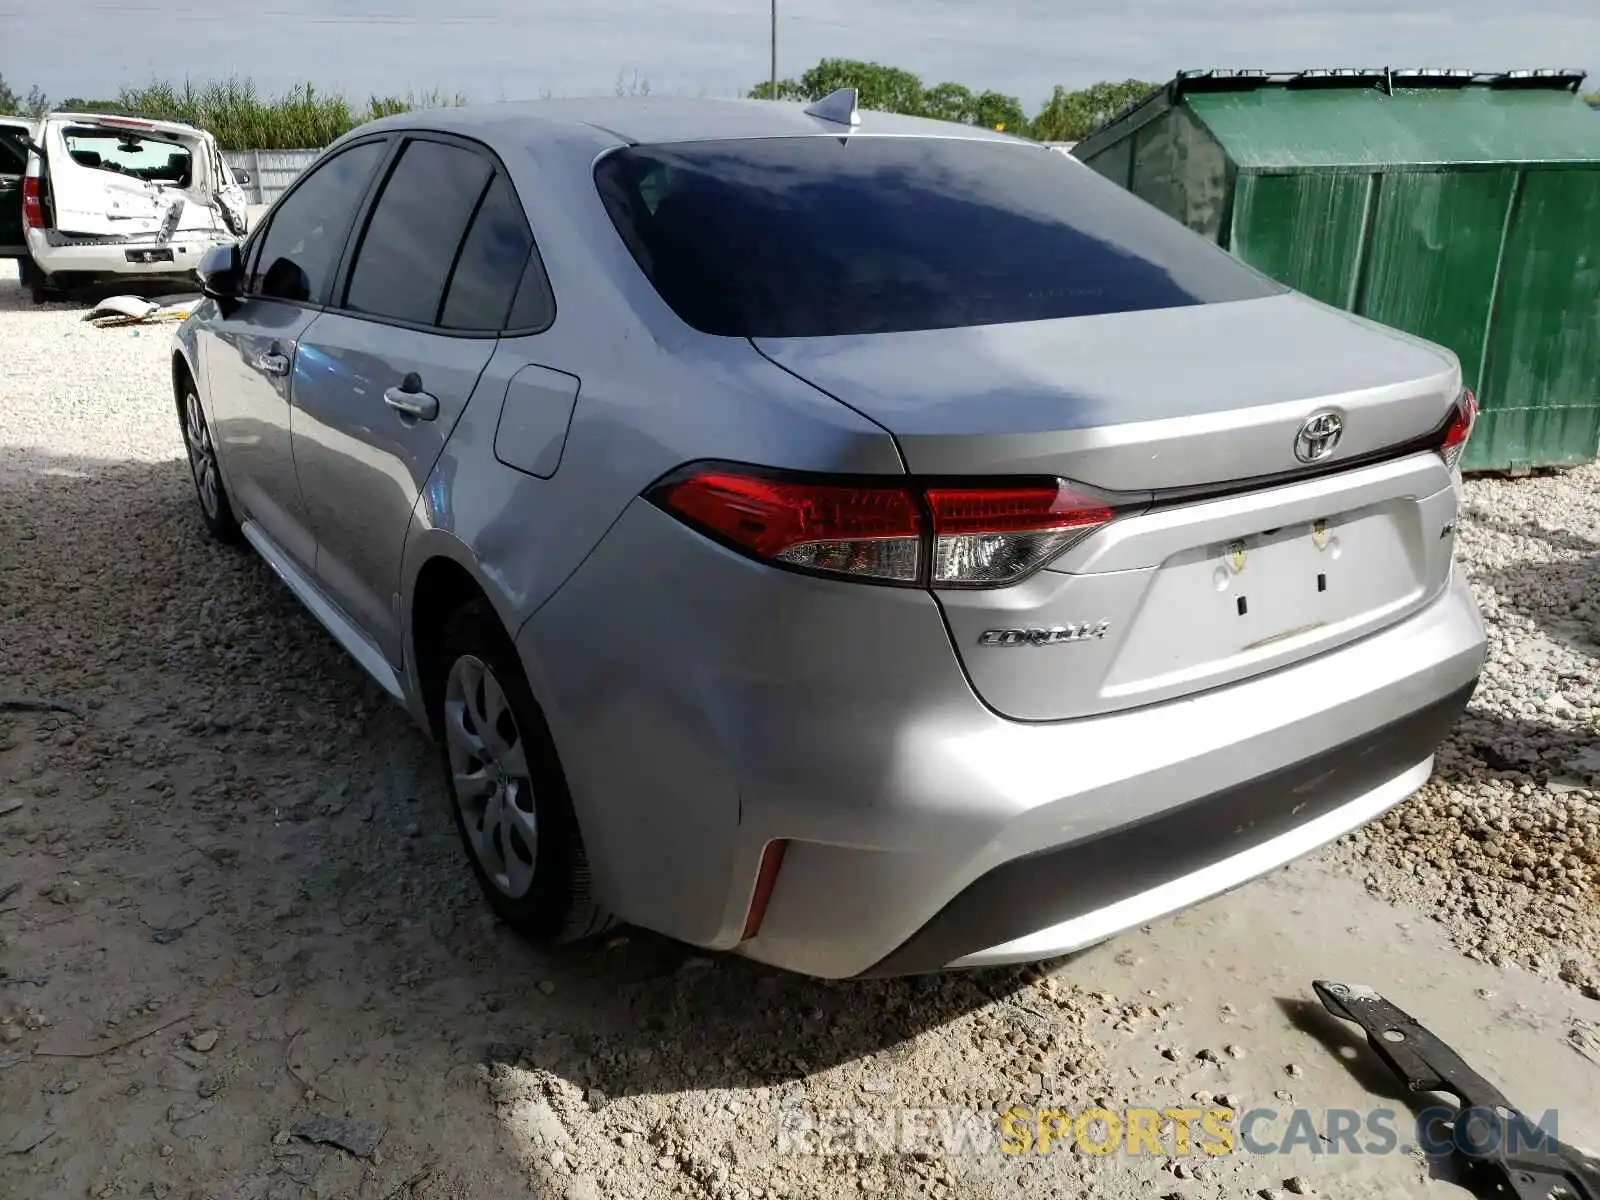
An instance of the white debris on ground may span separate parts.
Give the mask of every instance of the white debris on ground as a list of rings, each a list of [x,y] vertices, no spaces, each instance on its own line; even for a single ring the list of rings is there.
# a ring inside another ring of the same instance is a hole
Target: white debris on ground
[[[253,556],[207,542],[195,510],[169,385],[167,327],[93,328],[78,305],[33,306],[0,266],[0,693],[59,699],[82,713],[0,712],[0,1174],[17,1196],[300,1198],[633,1197],[999,1196],[1096,1190],[1114,1196],[1242,1196],[1289,1188],[1340,1194],[1314,1160],[1263,1167],[1247,1158],[889,1153],[869,1128],[861,1152],[817,1155],[804,1123],[828,1108],[985,1114],[1023,1103],[1111,1106],[1246,1101],[1249,1071],[1270,1073],[1265,1089],[1330,1089],[1341,1060],[1283,1017],[1274,974],[1299,926],[1271,880],[1212,903],[1208,937],[1243,928],[1245,961],[1267,917],[1286,923],[1255,965],[1218,980],[1202,945],[1151,964],[1116,946],[1045,967],[884,982],[827,984],[681,948],[635,930],[557,954],[536,953],[494,925],[460,856],[429,746]],[[1354,896],[1382,913],[1432,913],[1461,950],[1493,961],[1469,965],[1440,938],[1420,951],[1437,981],[1465,964],[1591,1021],[1596,947],[1597,628],[1600,472],[1475,484],[1461,544],[1496,637],[1478,700],[1441,758],[1440,778],[1388,820],[1286,875],[1303,894]],[[1209,1057],[1172,1045],[1178,1023],[1216,1020]],[[1424,1188],[1425,1171],[1405,1157],[1384,1166],[1387,1195]],[[1447,994],[1406,998],[1414,1012],[1454,1006]]]

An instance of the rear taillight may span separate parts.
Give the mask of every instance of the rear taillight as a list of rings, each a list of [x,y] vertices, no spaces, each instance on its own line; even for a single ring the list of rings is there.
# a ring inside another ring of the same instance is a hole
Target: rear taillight
[[[1458,466],[1474,426],[1479,410],[1475,395],[1471,389],[1464,388],[1457,399],[1450,421],[1446,427],[1439,451],[1448,466],[1453,469]]]
[[[1020,581],[1094,529],[1112,520],[1117,511],[1104,500],[1055,480],[955,486],[821,480],[732,467],[690,468],[657,487],[650,496],[659,506],[747,555],[773,564],[833,576],[946,588],[1000,587]]]
[[[40,229],[46,228],[46,223],[41,191],[41,180],[36,177],[24,177],[22,187],[23,223],[25,228]]]
[[[919,579],[923,523],[914,495],[905,487],[803,482],[716,470],[696,472],[660,490],[660,502],[668,509],[754,557],[814,571],[910,583]]]

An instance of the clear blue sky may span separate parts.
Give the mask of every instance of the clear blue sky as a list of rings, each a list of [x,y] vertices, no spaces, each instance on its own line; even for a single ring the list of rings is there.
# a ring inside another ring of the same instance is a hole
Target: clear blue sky
[[[437,87],[484,100],[609,93],[621,75],[646,79],[655,93],[727,95],[742,92],[768,74],[768,0],[214,0],[0,0],[0,72],[19,93],[36,83],[54,98],[108,96],[124,84],[248,74],[272,92],[305,80],[357,96]],[[795,75],[824,55],[874,59],[911,69],[930,83],[945,79],[1016,94],[1033,109],[1058,81],[1072,86],[1133,76],[1158,80],[1184,67],[1462,66],[1485,71],[1532,65],[1600,70],[1600,0],[1127,0],[1085,5],[1057,0],[779,0],[779,73]]]

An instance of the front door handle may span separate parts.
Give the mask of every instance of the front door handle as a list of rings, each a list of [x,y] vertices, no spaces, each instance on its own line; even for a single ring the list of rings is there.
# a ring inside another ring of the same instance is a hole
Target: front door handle
[[[264,373],[276,376],[283,376],[288,374],[290,369],[290,358],[281,352],[278,346],[275,342],[269,349],[256,357],[254,361],[254,367]]]
[[[384,400],[387,405],[404,416],[419,420],[434,420],[438,415],[440,407],[438,398],[421,390],[421,379],[415,372],[407,374],[400,385],[387,388],[384,393]]]

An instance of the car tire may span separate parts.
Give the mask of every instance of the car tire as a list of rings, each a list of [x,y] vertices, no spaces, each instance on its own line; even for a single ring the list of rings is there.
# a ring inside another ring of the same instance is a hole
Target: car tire
[[[203,521],[213,538],[227,544],[238,544],[242,539],[241,531],[223,481],[215,447],[195,385],[191,379],[183,378],[179,401],[181,427],[187,451],[198,504]]]
[[[475,601],[457,610],[443,629],[428,717],[437,737],[452,814],[471,868],[492,909],[514,931],[539,943],[563,943],[599,934],[616,921],[594,898],[587,858],[564,773],[544,716],[533,696],[511,640],[487,602]]]

